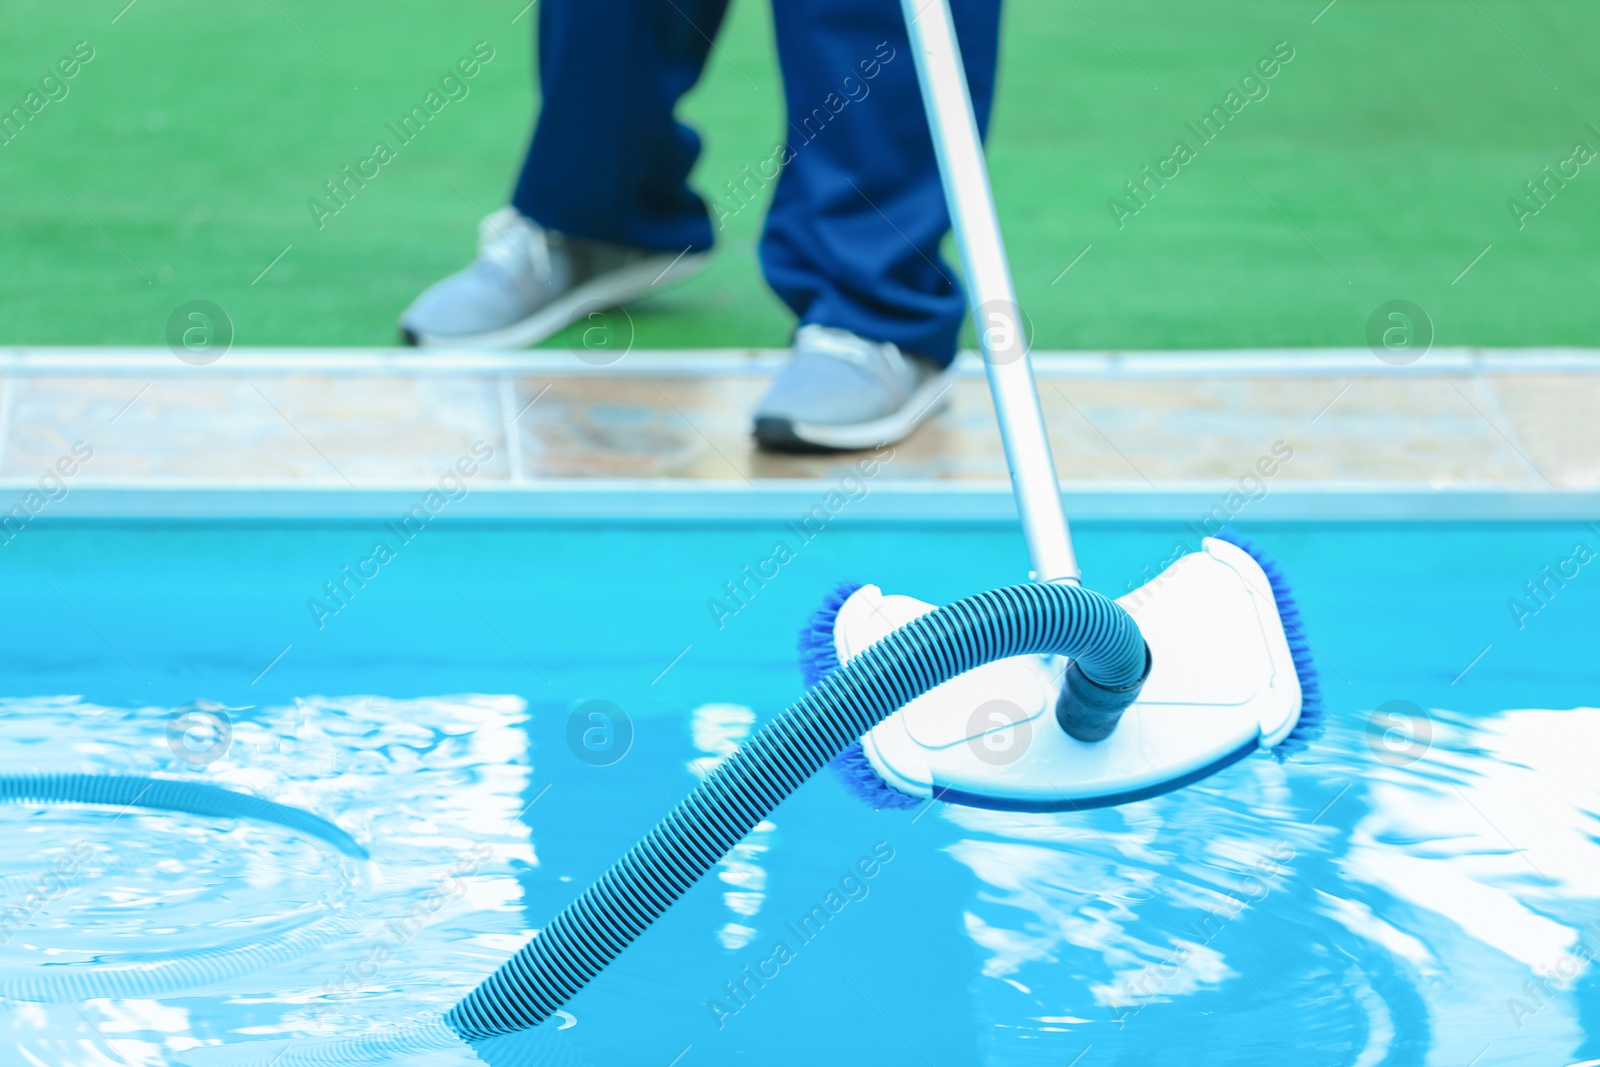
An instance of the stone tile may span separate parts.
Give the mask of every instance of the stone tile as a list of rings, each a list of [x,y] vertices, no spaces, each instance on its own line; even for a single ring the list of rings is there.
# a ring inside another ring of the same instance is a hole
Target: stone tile
[[[760,393],[759,380],[730,377],[644,379],[609,377],[518,379],[514,404],[521,413],[517,425],[527,478],[607,477],[612,478],[687,478],[742,481],[751,463],[742,414]]]
[[[1235,479],[1282,440],[1295,455],[1278,476],[1290,481],[1400,481],[1434,483],[1527,483],[1534,476],[1489,419],[1493,409],[1466,378],[1397,375],[1352,377],[1248,377],[1043,380],[1040,394],[1064,480],[1143,477],[1155,482],[1186,479]]]
[[[1549,374],[1521,376],[1497,375],[1486,378],[1525,453],[1543,477],[1560,488],[1600,488],[1600,375]]]
[[[1397,482],[1443,485],[1543,486],[1530,461],[1556,486],[1600,486],[1600,374],[1564,373],[1490,374],[1487,392],[1468,375],[1212,376],[1187,378],[1123,375],[1111,370],[1103,377],[1041,377],[1041,398],[1062,477],[1073,483],[1234,481],[1283,440],[1295,451],[1276,476],[1286,482]],[[509,477],[496,377],[382,374],[154,376],[107,374],[15,375],[0,477],[31,480],[82,439],[96,450],[85,475],[98,482],[201,479],[334,485],[421,484],[434,480],[481,439],[496,452],[483,471],[494,480]],[[771,456],[754,450],[748,420],[766,379],[736,371],[703,375],[526,377],[514,382],[514,410],[523,410],[516,426],[525,476],[536,479],[616,478],[714,481],[736,486],[759,480],[836,479],[860,460],[855,456]],[[896,449],[880,476],[896,481],[1005,482],[1007,475],[986,383],[981,377],[963,377],[950,389],[948,410]]]
[[[95,450],[84,475],[98,482],[133,482],[151,479],[227,479],[245,482],[294,481],[335,485],[433,482],[481,439],[495,452],[478,476],[504,480],[508,471],[496,380],[349,376],[240,378],[225,376],[156,377],[72,375],[15,378],[7,440],[0,477],[31,479],[82,440]]]
[[[861,456],[779,456],[757,451],[750,435],[750,416],[766,385],[761,377],[733,376],[645,379],[628,377],[519,379],[515,404],[519,410],[537,395],[539,399],[518,421],[526,473],[529,478],[600,477],[687,478],[743,483],[746,479],[835,479],[861,460]],[[951,391],[948,411],[898,446],[883,473],[898,480],[1006,479],[1007,473],[996,435],[986,385],[980,380],[961,380]]]
[[[1042,378],[1041,400],[1061,476],[1075,482],[1235,480],[1283,440],[1295,456],[1280,472],[1286,480],[1384,481],[1524,484],[1534,476],[1489,419],[1493,406],[1476,394],[1470,379],[1398,376],[1390,378]],[[728,480],[834,477],[855,461],[844,457],[776,457],[755,451],[748,436],[748,417],[764,386],[759,378],[732,376],[691,379],[586,378],[518,382],[519,407],[548,385],[549,389],[519,423],[528,474],[533,477],[653,477]],[[895,479],[965,482],[1006,480],[1007,472],[986,384],[981,378],[963,378],[951,389],[947,411],[899,446],[885,474]]]

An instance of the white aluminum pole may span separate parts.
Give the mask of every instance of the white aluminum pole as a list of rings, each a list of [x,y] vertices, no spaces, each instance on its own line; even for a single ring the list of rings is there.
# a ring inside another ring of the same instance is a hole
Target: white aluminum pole
[[[964,273],[969,305],[980,343],[1035,581],[1079,583],[1080,575],[1060,497],[1059,485],[1028,355],[1024,324],[1010,273],[965,73],[947,0],[901,0]]]

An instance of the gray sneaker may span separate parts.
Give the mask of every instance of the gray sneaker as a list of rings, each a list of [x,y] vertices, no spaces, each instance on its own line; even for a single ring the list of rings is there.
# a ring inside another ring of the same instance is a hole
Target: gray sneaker
[[[500,349],[525,347],[550,336],[587,314],[628,302],[669,283],[683,280],[705,266],[710,253],[671,254],[574,238],[544,229],[508,206],[485,218],[480,225],[478,257],[469,267],[429,287],[403,313],[398,324],[404,343],[421,346],[463,346]]]
[[[921,357],[903,352],[894,344],[870,342],[846,330],[807,324],[796,332],[791,361],[778,373],[755,412],[754,434],[761,447],[784,452],[819,452],[860,450],[898,441],[943,407],[953,374]]]

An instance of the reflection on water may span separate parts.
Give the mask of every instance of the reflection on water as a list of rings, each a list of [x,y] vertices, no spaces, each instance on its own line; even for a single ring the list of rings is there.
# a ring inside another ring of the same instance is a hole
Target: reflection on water
[[[723,895],[726,906],[736,916],[717,931],[717,940],[725,950],[737,950],[749,944],[758,933],[754,923],[766,896],[766,872],[759,860],[771,847],[776,824],[764,819],[718,863],[715,877],[726,886]],[[703,754],[690,761],[688,770],[702,780],[735,751],[754,729],[756,718],[754,711],[746,706],[731,704],[706,704],[693,709],[689,723],[694,746]]]
[[[984,962],[972,988],[988,1064],[1031,1063],[1094,1051],[1094,1063],[1142,1062],[1181,1045],[1190,1062],[1452,1063],[1572,1062],[1585,1039],[1578,994],[1600,942],[1600,783],[1591,766],[1600,744],[1600,709],[1567,711],[1513,711],[1474,720],[1434,711],[1432,744],[1415,760],[1383,759],[1361,731],[1336,723],[1310,760],[1282,765],[1256,758],[1219,780],[1124,809],[1071,815],[1011,815],[954,808],[940,812],[961,834],[947,850],[980,881],[964,923]]]
[[[959,909],[961,926],[907,960],[922,969],[958,963],[966,992],[925,1005],[930,1014],[970,1017],[977,1061],[986,1064],[1440,1064],[1569,1063],[1593,1055],[1594,951],[1600,948],[1600,782],[1590,768],[1600,745],[1600,709],[1510,711],[1472,719],[1434,710],[1431,743],[1402,759],[1371,743],[1360,716],[1340,716],[1311,754],[1283,765],[1256,757],[1197,787],[1120,809],[1068,815],[1016,815],[949,807],[880,817],[931,842],[925,855],[972,878],[924,918],[933,930]],[[0,856],[0,986],[10,997],[0,1062],[71,1067],[268,1061],[289,1037],[385,1037],[399,1024],[445,1010],[528,937],[518,873],[538,864],[523,814],[533,796],[524,704],[509,696],[410,700],[306,698],[290,706],[233,711],[228,752],[198,768],[167,744],[168,709],[108,709],[68,699],[6,702],[0,761],[32,770],[188,776],[300,807],[334,821],[372,851],[363,863],[276,825],[54,805],[0,807],[9,846]],[[713,907],[658,932],[674,946],[658,981],[673,982],[683,959],[739,960],[785,905],[779,893],[814,899],[815,871],[795,861],[831,828],[786,824],[785,857],[766,821],[717,867]],[[623,771],[652,778],[666,766],[703,777],[749,737],[759,717],[744,705],[704,704],[662,727],[677,740],[644,749]],[[141,975],[149,989],[113,996],[82,991],[113,973]],[[766,1024],[756,1012],[730,1037],[706,1036],[705,1063]],[[187,986],[163,967],[203,958],[213,980]],[[436,1065],[478,1062],[458,1048],[391,1061]],[[651,978],[632,972],[639,1019],[650,1020]],[[816,978],[800,966],[762,1005]],[[917,908],[923,886],[873,906]],[[939,1067],[971,1061],[965,1051],[940,1049]],[[553,822],[549,842],[587,830]],[[604,1036],[605,1018],[570,1031]],[[975,952],[956,952],[963,929]]]
[[[268,1057],[291,1035],[342,1037],[382,1033],[421,1012],[445,1010],[526,939],[516,868],[537,863],[521,813],[530,772],[522,702],[512,698],[471,696],[411,701],[306,698],[290,706],[231,711],[232,735],[223,757],[199,766],[167,741],[167,709],[109,709],[65,699],[4,702],[0,765],[42,771],[143,774],[190,778],[309,810],[335,822],[369,849],[371,861],[355,861],[324,844],[275,825],[174,814],[40,805],[0,805],[0,826],[13,846],[0,852],[0,890],[13,921],[0,935],[0,981],[9,996],[30,996],[14,1010],[3,1061],[54,1065],[159,1064],[227,1042]],[[145,996],[111,995],[110,979],[133,974],[151,985]],[[430,1054],[429,1063],[476,1062],[464,1051]]]

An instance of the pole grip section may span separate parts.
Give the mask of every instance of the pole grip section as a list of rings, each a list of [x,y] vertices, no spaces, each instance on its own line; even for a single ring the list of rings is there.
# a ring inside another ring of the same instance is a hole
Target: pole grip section
[[[1080,573],[1060,495],[1059,483],[1029,358],[1026,321],[1017,302],[980,137],[948,0],[902,0],[902,8],[964,275],[968,305],[977,332],[1035,581],[1078,583]]]

